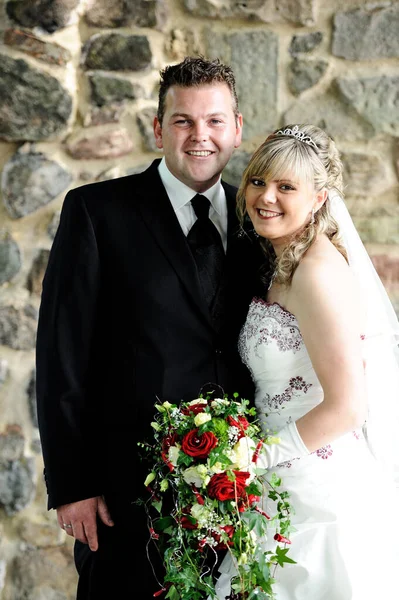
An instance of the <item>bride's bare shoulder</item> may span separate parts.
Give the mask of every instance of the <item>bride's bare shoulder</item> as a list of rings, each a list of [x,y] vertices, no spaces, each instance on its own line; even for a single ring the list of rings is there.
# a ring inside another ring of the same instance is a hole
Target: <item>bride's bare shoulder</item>
[[[326,236],[319,236],[300,262],[294,274],[289,296],[290,304],[298,310],[298,305],[303,308],[308,302],[314,305],[315,299],[328,303],[333,302],[342,304],[353,310],[357,304],[358,308],[362,303],[360,290],[351,270],[345,258]]]

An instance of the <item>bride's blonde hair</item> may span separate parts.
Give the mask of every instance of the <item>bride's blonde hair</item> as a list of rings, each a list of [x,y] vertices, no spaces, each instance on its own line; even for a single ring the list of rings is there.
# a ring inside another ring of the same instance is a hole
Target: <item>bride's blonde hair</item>
[[[312,184],[316,193],[325,188],[329,194],[334,190],[343,197],[342,164],[338,150],[333,140],[320,128],[308,124],[288,125],[272,133],[255,152],[243,174],[237,197],[237,212],[242,225],[246,216],[245,194],[252,177],[261,177],[265,182],[287,178]],[[329,198],[314,215],[314,222],[311,222],[292,238],[291,243],[286,247],[277,262],[272,246],[268,240],[260,237],[260,242],[273,267],[275,281],[279,283],[289,285],[301,259],[320,233],[325,234],[347,261],[346,251],[341,241],[338,224],[331,215]],[[295,127],[294,134],[277,133],[287,129],[292,131]],[[311,143],[303,140],[310,138]]]

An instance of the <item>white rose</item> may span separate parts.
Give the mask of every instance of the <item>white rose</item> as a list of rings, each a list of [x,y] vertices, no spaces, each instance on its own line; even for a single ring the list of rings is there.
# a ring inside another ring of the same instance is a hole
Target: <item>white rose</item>
[[[198,427],[211,420],[212,416],[208,413],[199,413],[195,416],[194,421],[195,425]]]
[[[196,519],[200,527],[206,525],[204,526],[208,526],[208,524],[210,513],[209,509],[204,506],[197,503],[196,503],[191,506],[190,512],[191,516]]]
[[[196,488],[201,488],[203,483],[203,478],[199,472],[198,471],[197,467],[190,467],[186,469],[185,469],[182,474],[185,481],[189,484],[194,484]]]
[[[225,469],[225,467],[220,462],[216,462],[210,469],[213,473],[219,473],[224,471]]]
[[[211,406],[213,407],[222,406],[227,406],[231,403],[226,399],[218,398],[216,398],[211,402]]]
[[[178,457],[180,452],[180,445],[175,445],[177,446],[171,446],[169,447],[168,456],[169,461],[171,462],[173,466],[177,466]]]
[[[256,447],[256,445],[252,439],[248,437],[244,436],[233,446],[234,456],[233,460],[235,464],[234,466],[239,470],[249,470],[253,465],[252,460]]]
[[[207,400],[202,398],[198,398],[198,399],[193,400],[189,402],[188,401],[188,405],[206,404],[208,404],[208,402]]]

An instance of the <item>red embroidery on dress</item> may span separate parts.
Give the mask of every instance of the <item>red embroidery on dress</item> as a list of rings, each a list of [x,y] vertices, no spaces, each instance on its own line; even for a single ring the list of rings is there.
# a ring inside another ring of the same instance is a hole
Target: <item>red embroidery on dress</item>
[[[353,433],[354,437],[358,440],[361,438],[360,434],[356,431],[351,432]]]
[[[325,447],[320,448],[311,454],[317,453],[316,454],[316,455],[324,460],[328,459],[333,453],[333,450],[330,445],[326,445]]]
[[[306,394],[312,385],[311,383],[307,384],[301,376],[297,376],[289,379],[289,387],[286,388],[282,394],[278,394],[270,398],[270,396],[266,395],[265,401],[271,409],[278,409],[285,402],[290,401],[295,391],[299,391]]]

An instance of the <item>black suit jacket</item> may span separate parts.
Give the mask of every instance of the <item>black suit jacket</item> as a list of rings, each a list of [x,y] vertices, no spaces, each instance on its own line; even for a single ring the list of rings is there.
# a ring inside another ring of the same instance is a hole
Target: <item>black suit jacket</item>
[[[70,191],[66,196],[44,279],[37,338],[37,392],[38,414],[50,508],[107,493],[133,499],[143,495],[146,470],[139,461],[137,443],[150,435],[156,400],[172,402],[195,399],[206,382],[219,383],[226,393],[239,392],[242,396],[251,397],[252,383],[237,354],[237,337],[251,298],[260,255],[249,238],[238,234],[235,206],[235,189],[224,183],[228,206],[228,246],[226,255],[227,293],[223,327],[216,331],[202,294],[194,260],[158,173],[158,159],[144,173],[84,186]]]

